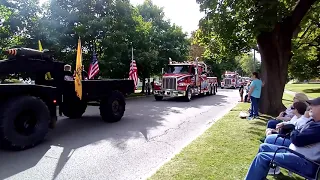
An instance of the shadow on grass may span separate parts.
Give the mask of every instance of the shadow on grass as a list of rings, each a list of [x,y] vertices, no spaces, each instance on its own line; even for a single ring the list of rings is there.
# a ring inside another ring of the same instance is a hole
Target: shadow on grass
[[[293,100],[283,99],[281,100],[284,101],[288,102],[293,103]]]
[[[252,124],[254,124],[258,126],[266,126],[266,122],[260,121],[256,121]]]
[[[306,89],[302,91],[305,93],[310,93],[311,94],[316,93],[320,93],[320,88],[316,89]]]
[[[295,176],[291,177],[284,175],[282,172],[278,175],[272,177],[276,180],[303,180],[303,178],[297,177],[293,177]]]

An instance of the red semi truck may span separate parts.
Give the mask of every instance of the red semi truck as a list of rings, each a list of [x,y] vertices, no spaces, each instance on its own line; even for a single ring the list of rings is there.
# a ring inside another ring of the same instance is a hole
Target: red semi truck
[[[197,57],[195,61],[189,61],[179,62],[173,61],[169,57],[169,64],[166,72],[162,74],[162,79],[161,83],[154,83],[154,96],[157,101],[161,101],[165,97],[183,97],[186,101],[190,101],[192,96],[201,95],[211,95],[215,94],[216,90],[216,86],[208,80],[207,73],[207,66],[204,62],[198,61]]]
[[[223,77],[222,81],[221,82],[221,86],[222,90],[224,88],[236,88],[240,87],[239,78],[239,74],[235,72],[226,71],[222,77]]]

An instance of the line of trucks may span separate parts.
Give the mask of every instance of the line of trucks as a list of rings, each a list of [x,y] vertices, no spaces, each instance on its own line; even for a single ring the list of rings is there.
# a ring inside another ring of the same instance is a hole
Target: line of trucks
[[[50,51],[42,51],[26,48],[15,48],[3,52],[8,55],[8,59],[0,60],[0,78],[3,79],[13,75],[18,75],[24,79],[28,78],[34,80],[34,84],[21,83],[7,84],[0,84],[0,147],[5,149],[22,150],[33,147],[42,142],[46,136],[50,128],[53,129],[57,121],[57,114],[63,115],[69,118],[81,118],[88,106],[99,106],[101,117],[103,121],[111,123],[120,121],[124,114],[126,106],[125,96],[134,93],[135,86],[133,80],[116,79],[100,80],[82,80],[82,97],[81,101],[76,95],[74,81],[65,80],[64,77],[69,74],[64,69],[65,63],[55,60]],[[157,101],[161,100],[165,97],[180,97],[190,102],[192,96],[199,95],[214,95],[217,91],[217,77],[207,77],[207,65],[197,59],[195,61],[181,62],[175,62],[170,60],[167,70],[163,75],[162,82],[154,85],[155,98]],[[45,78],[49,72],[52,78]]]

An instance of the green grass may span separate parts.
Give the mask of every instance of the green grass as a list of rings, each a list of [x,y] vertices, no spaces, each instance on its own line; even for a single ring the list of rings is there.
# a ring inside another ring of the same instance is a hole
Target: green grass
[[[266,125],[266,121],[271,117],[262,115],[260,119],[249,121],[239,118],[239,112],[248,110],[249,104],[240,103],[226,115],[218,121],[202,135],[199,137],[186,147],[170,161],[158,170],[150,179],[153,180],[168,180],[175,179],[179,180],[184,179],[198,179],[233,180],[244,179],[249,166],[257,152],[260,143],[260,139],[264,136]],[[275,176],[277,177],[268,176],[269,179],[279,179],[283,180],[292,179],[287,176],[287,172],[283,170],[283,174]],[[287,105],[292,103],[293,96],[285,94],[283,98],[285,104]],[[294,179],[302,179],[295,176]]]
[[[128,94],[127,98],[130,97],[142,97],[147,96],[143,93],[133,93],[129,95]]]
[[[315,98],[320,97],[320,84],[287,84],[285,87],[285,89],[295,92],[300,92],[305,93],[308,97]]]

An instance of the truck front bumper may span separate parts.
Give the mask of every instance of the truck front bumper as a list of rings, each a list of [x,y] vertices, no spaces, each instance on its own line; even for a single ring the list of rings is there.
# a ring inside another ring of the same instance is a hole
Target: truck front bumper
[[[181,97],[185,96],[186,92],[185,91],[173,90],[155,90],[154,93],[155,96],[159,96],[170,97]]]
[[[226,85],[221,85],[221,87],[228,88],[235,88],[236,85],[230,84],[224,84]]]

